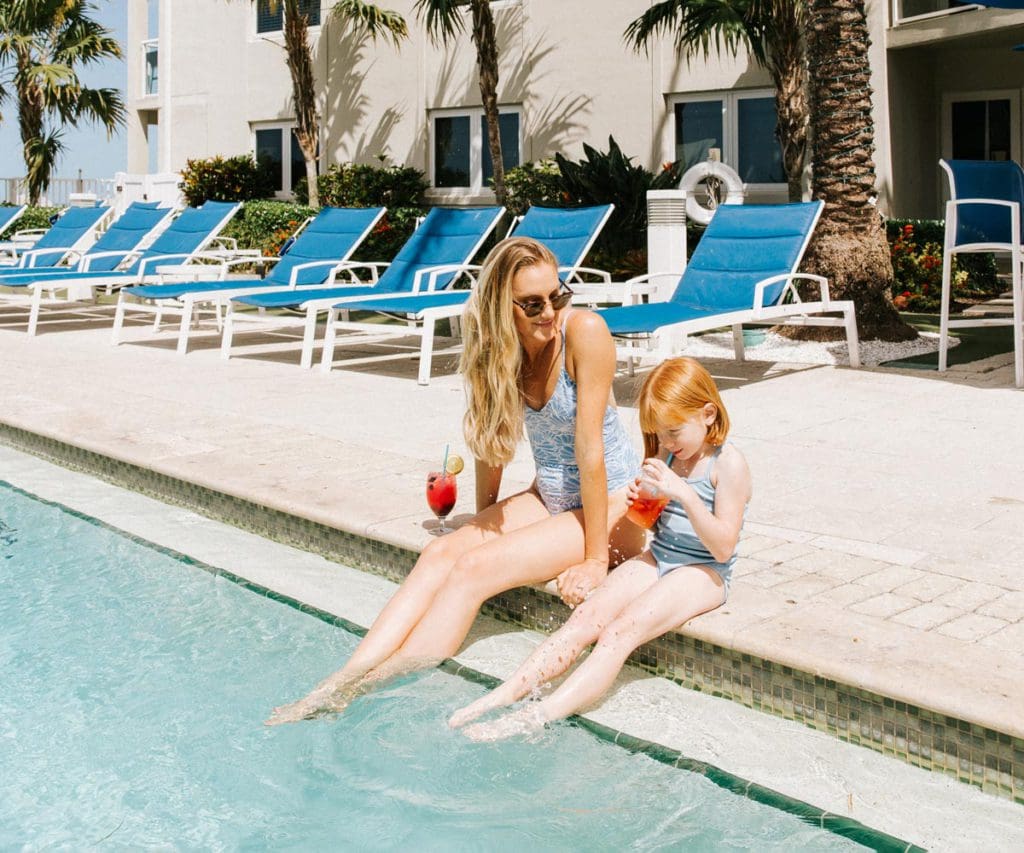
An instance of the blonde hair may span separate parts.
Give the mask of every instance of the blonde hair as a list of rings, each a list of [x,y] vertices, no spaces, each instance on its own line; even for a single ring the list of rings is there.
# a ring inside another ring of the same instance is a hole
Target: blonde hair
[[[696,360],[685,356],[662,361],[646,378],[641,389],[638,402],[640,424],[643,435],[645,457],[657,455],[659,445],[656,433],[659,426],[682,422],[688,416],[699,411],[710,402],[717,410],[716,419],[708,428],[707,442],[715,446],[723,445],[729,430],[729,418],[713,378]]]
[[[463,423],[465,440],[474,457],[493,465],[504,465],[511,461],[523,432],[523,402],[520,380],[522,365],[522,347],[515,327],[512,296],[512,281],[520,270],[545,263],[557,270],[557,260],[548,248],[534,239],[513,237],[499,242],[486,256],[477,284],[463,313],[463,333],[464,347],[460,363],[467,393],[467,408]]]

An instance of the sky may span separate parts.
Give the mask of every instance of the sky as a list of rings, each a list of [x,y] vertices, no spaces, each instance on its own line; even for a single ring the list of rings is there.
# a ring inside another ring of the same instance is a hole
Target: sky
[[[110,140],[102,127],[84,125],[77,129],[66,129],[64,139],[66,149],[54,172],[54,177],[78,178],[78,169],[85,178],[113,177],[115,172],[125,170],[126,158],[126,139],[123,128]],[[1,108],[3,116],[0,126],[0,177],[22,177],[25,171],[17,125],[16,112],[13,102],[7,101]],[[88,86],[118,88],[124,98],[126,83],[126,63],[115,59],[79,70],[80,77]],[[129,0],[95,0],[94,18],[109,28],[125,50],[127,20],[126,5]]]

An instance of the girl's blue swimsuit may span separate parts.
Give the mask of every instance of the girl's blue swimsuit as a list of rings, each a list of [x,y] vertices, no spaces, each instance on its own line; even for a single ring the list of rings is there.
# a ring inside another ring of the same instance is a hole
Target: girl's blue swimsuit
[[[582,507],[580,474],[575,455],[577,408],[577,387],[565,368],[565,331],[568,311],[562,325],[562,344],[561,367],[554,391],[545,405],[538,411],[525,404],[525,424],[536,466],[536,487],[545,506],[552,514]],[[623,428],[616,408],[609,404],[605,410],[602,429],[608,492],[622,488],[634,479],[639,468],[639,459]]]
[[[657,563],[659,578],[683,565],[700,565],[714,570],[723,580],[727,597],[736,556],[735,552],[725,563],[716,561],[695,531],[681,504],[672,500],[659,517],[650,549]],[[716,488],[712,485],[711,476],[714,464],[722,450],[719,446],[710,458],[704,475],[685,481],[693,488],[709,511],[713,512]]]

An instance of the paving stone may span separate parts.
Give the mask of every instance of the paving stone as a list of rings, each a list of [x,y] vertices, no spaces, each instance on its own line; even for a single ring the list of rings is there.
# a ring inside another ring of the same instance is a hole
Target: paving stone
[[[757,558],[763,561],[774,564],[784,563],[789,560],[794,559],[807,554],[813,553],[816,549],[808,544],[793,542],[788,542],[777,546],[758,551]]]
[[[1024,622],[1018,622],[1014,624],[1010,624],[992,633],[977,639],[978,644],[982,646],[997,648],[1005,650],[1019,656],[1024,645]]]
[[[783,594],[800,601],[817,595],[838,585],[839,581],[824,576],[807,575],[784,582],[773,587],[773,591]]]
[[[872,588],[880,592],[884,591],[890,592],[906,584],[919,580],[925,576],[925,572],[914,568],[899,566],[889,566],[872,574],[865,575],[857,579],[858,584]]]
[[[953,590],[935,598],[935,602],[950,604],[966,611],[972,611],[983,605],[991,602],[1003,595],[1007,590],[990,584],[969,582]]]
[[[924,630],[929,630],[965,614],[962,610],[946,605],[931,603],[925,603],[899,613],[892,617],[893,621],[912,627]]]
[[[975,609],[976,613],[1002,619],[1012,623],[1024,620],[1024,592],[1011,591],[994,600],[979,606]]]
[[[900,596],[887,592],[852,605],[848,609],[870,616],[875,616],[884,618],[893,616],[918,604],[917,600],[904,596]]]
[[[786,568],[801,571],[812,572],[834,578],[841,581],[848,582],[882,570],[892,568],[888,564],[862,557],[826,550],[821,550],[785,562]]]
[[[931,601],[939,596],[953,591],[966,585],[964,581],[957,578],[927,572],[920,577],[893,590],[896,594],[906,595],[922,601]],[[966,607],[958,609],[968,610],[973,608]],[[953,605],[952,601],[947,601],[948,604]]]
[[[812,544],[822,548],[894,564],[909,565],[927,557],[927,551],[906,548],[833,536],[821,536],[812,540]]]
[[[760,551],[775,547],[784,544],[785,540],[767,536],[754,534],[749,536],[745,535],[741,536],[740,540],[737,547],[737,554],[742,557],[747,557],[755,555]]]
[[[936,630],[944,635],[963,640],[974,641],[991,634],[1008,625],[1004,620],[997,619],[992,617],[969,613],[940,626]]]
[[[770,564],[763,561],[747,557],[739,556],[733,566],[733,572],[734,578],[742,578],[764,570],[770,567]]]
[[[844,609],[853,604],[864,601],[877,595],[875,590],[853,583],[845,583],[824,591],[817,596],[817,600]]]
[[[766,588],[777,586],[779,584],[794,580],[801,576],[799,573],[786,570],[784,567],[772,566],[764,570],[756,572],[743,578],[743,582],[755,586]]]

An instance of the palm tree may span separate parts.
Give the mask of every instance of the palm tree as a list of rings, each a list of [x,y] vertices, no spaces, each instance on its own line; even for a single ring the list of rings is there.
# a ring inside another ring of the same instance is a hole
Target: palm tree
[[[493,187],[498,203],[503,205],[506,197],[504,164],[502,159],[497,92],[499,80],[497,42],[495,24],[489,0],[417,0],[416,8],[424,20],[428,32],[435,42],[449,43],[466,29],[461,7],[469,5],[472,21],[471,39],[476,48],[476,57],[479,75],[479,84],[488,134],[488,146],[493,167]]]
[[[320,129],[320,120],[313,74],[313,57],[308,35],[309,18],[307,12],[308,0],[257,0],[274,12],[283,7],[284,29],[284,47],[287,65],[291,76],[296,125],[294,132],[305,161],[310,207],[319,209],[318,174],[318,153]],[[397,48],[408,33],[406,22],[398,13],[382,9],[363,0],[339,0],[330,6],[330,17],[342,27],[349,27],[363,36],[369,36],[375,41],[380,36],[389,37]]]
[[[674,33],[676,48],[688,61],[700,54],[707,60],[713,47],[718,54],[724,49],[735,56],[741,46],[745,47],[757,63],[768,70],[774,84],[778,132],[790,201],[799,201],[802,197],[802,176],[807,144],[808,111],[806,97],[807,73],[804,33],[807,9],[807,0],[665,0],[655,3],[627,27],[624,38],[638,51],[646,46],[649,39],[658,33]]]
[[[864,0],[812,0],[809,16],[808,51],[811,82],[809,86],[812,144],[812,196],[825,201],[825,209],[804,266],[829,279],[832,292],[838,299],[851,299],[856,303],[858,328],[862,337],[893,341],[913,339],[917,333],[903,322],[891,301],[893,273],[889,248],[875,203],[874,129],[872,121],[871,72],[868,57],[869,41]]]
[[[31,204],[37,204],[41,194],[49,185],[52,172],[63,149],[62,128],[85,121],[101,124],[109,136],[126,121],[123,101],[117,89],[85,87],[81,83],[75,69],[108,58],[121,58],[121,47],[107,29],[88,16],[95,6],[83,0],[0,0],[0,63],[6,75],[0,86],[0,102],[14,96],[26,168],[26,182]]]

